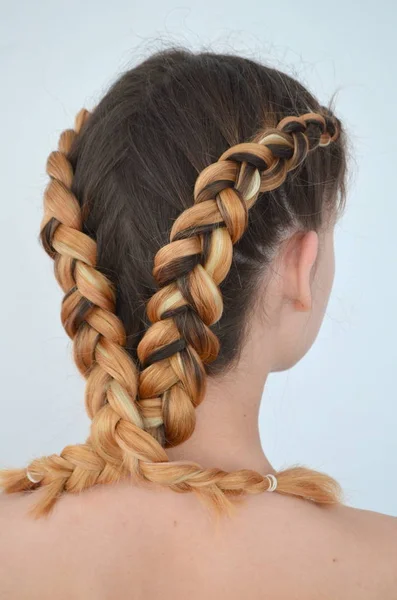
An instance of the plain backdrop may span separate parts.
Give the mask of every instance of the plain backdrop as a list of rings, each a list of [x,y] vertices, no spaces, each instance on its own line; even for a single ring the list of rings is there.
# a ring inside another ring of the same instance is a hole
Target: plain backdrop
[[[325,104],[337,89],[336,113],[344,122],[352,144],[351,173],[347,211],[336,231],[336,277],[326,316],[316,343],[302,361],[290,371],[269,376],[259,422],[264,449],[276,468],[298,463],[323,470],[337,478],[344,488],[348,504],[397,516],[396,308],[397,304],[396,241],[397,201],[395,188],[397,156],[396,111],[397,6],[394,1],[340,1],[326,2],[253,0],[246,2],[203,0],[199,2],[99,0],[48,0],[0,2],[0,111],[2,126],[0,149],[1,186],[0,237],[1,275],[0,317],[1,391],[0,430],[0,466],[22,466],[38,455],[60,452],[65,445],[85,441],[89,424],[83,405],[84,383],[73,363],[70,343],[60,323],[61,292],[52,273],[52,263],[38,243],[47,154],[56,147],[60,131],[73,125],[75,113],[83,106],[92,109],[113,80],[122,72],[161,47],[182,43],[190,48],[235,52],[267,63],[300,78]]]

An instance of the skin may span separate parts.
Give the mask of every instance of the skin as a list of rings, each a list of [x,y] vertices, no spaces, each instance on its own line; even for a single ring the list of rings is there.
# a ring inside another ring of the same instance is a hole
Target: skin
[[[58,502],[50,518],[34,521],[25,515],[34,500],[31,495],[0,495],[0,599],[125,599],[209,599],[336,600],[397,600],[397,518],[343,506],[321,507],[309,502],[271,492],[247,497],[231,520],[225,519],[216,526],[193,494],[177,494],[167,489],[136,487],[124,482],[113,486],[95,486],[79,496],[66,495]],[[206,467],[216,466],[228,470],[250,468],[265,473],[275,472],[262,449],[258,426],[258,413],[268,373],[289,369],[308,352],[316,338],[325,313],[334,278],[334,222],[325,231],[291,235],[280,247],[269,276],[263,278],[248,337],[237,365],[221,377],[208,379],[206,397],[197,410],[197,429],[187,442],[168,451],[170,460],[192,460]]]

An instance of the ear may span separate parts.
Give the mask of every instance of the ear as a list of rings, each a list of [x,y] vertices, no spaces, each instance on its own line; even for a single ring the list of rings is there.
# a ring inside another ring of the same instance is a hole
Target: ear
[[[312,273],[313,266],[317,258],[319,241],[318,235],[314,230],[304,233],[300,233],[296,235],[291,239],[285,256],[287,281],[286,292],[288,296],[293,302],[296,310],[303,311],[307,311],[311,310],[312,304],[312,293],[311,289]]]
[[[300,241],[299,248],[300,250],[297,257],[297,297],[295,300],[295,306],[297,310],[308,311],[312,309],[312,297],[311,284],[313,272],[313,268],[318,252],[318,247],[319,243],[318,234],[313,230],[304,234]]]

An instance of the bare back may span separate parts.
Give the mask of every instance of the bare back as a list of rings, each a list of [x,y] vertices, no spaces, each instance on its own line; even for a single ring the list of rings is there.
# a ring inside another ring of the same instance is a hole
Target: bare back
[[[229,600],[270,598],[274,600],[367,599],[395,600],[397,596],[397,519],[376,513],[343,507],[321,508],[309,502],[275,494],[264,494],[250,498],[238,508],[232,520],[221,521],[217,527],[194,496],[160,489],[155,491],[123,483],[112,486],[97,486],[78,496],[67,495],[59,501],[50,517],[35,521],[25,515],[36,496],[0,496],[0,598],[10,600],[34,599],[135,600],[225,598]]]

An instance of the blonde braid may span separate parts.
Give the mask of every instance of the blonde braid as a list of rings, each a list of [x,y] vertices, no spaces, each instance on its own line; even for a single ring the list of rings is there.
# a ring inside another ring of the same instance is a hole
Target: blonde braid
[[[205,168],[197,178],[194,190],[194,205],[183,212],[173,224],[169,243],[158,251],[155,257],[153,274],[160,288],[148,302],[147,313],[151,324],[138,346],[138,356],[144,368],[140,374],[139,399],[141,406],[157,400],[163,415],[158,414],[152,424],[162,427],[157,437],[165,447],[177,445],[189,438],[195,427],[195,407],[202,401],[205,391],[205,364],[215,360],[219,351],[219,340],[209,328],[221,318],[223,310],[222,296],[218,287],[230,270],[234,244],[240,239],[248,225],[248,211],[262,192],[273,190],[283,183],[288,172],[296,168],[305,158],[308,152],[319,146],[325,146],[338,138],[338,131],[330,119],[319,114],[308,113],[298,117],[285,117],[277,126],[260,133],[254,141],[236,145],[230,148],[214,163]],[[306,136],[308,124],[316,126],[317,135]]]
[[[87,379],[85,403],[88,414],[92,421],[90,436],[84,445],[67,446],[60,454],[34,460],[26,470],[6,470],[1,475],[2,485],[7,492],[22,491],[39,485],[45,488],[45,494],[37,506],[37,515],[48,512],[62,491],[79,492],[97,483],[111,483],[131,474],[142,479],[138,459],[168,461],[165,452],[144,429],[143,418],[136,400],[138,379],[137,368],[124,348],[126,339],[124,326],[115,314],[115,294],[110,281],[96,269],[96,242],[82,231],[83,222],[79,203],[72,192],[73,170],[67,156],[74,140],[89,117],[88,111],[82,109],[77,116],[74,130],[66,130],[61,134],[57,151],[51,153],[47,162],[47,170],[50,180],[44,195],[44,215],[41,225],[41,237],[45,250],[54,260],[55,277],[65,293],[61,312],[62,322],[67,333],[74,342],[74,357],[79,370]],[[134,443],[129,443],[129,438],[133,438]]]
[[[43,494],[32,512],[36,517],[48,513],[62,492],[79,492],[98,483],[112,483],[128,477],[163,485],[179,492],[193,491],[221,512],[230,507],[229,497],[275,490],[275,478],[245,469],[230,473],[219,469],[203,469],[197,463],[169,462],[163,444],[176,444],[188,438],[194,428],[194,408],[203,398],[205,386],[205,364],[216,358],[220,344],[209,327],[221,317],[222,301],[218,286],[228,273],[232,258],[232,245],[238,241],[247,227],[248,211],[261,192],[273,189],[284,181],[287,173],[298,166],[309,151],[336,139],[339,132],[328,117],[313,113],[283,119],[276,128],[267,130],[251,142],[237,145],[226,151],[217,162],[204,169],[197,180],[194,192],[195,205],[182,213],[173,225],[169,244],[157,252],[153,273],[161,287],[148,302],[147,310],[151,325],[138,346],[138,357],[144,367],[139,377],[139,398],[137,400],[138,370],[125,349],[125,333],[123,325],[115,314],[115,299],[112,284],[96,267],[96,243],[82,231],[81,207],[72,192],[73,170],[67,156],[74,139],[90,114],[83,110],[77,115],[75,130],[68,130],[61,135],[58,151],[50,155],[46,169],[51,179],[45,193],[45,213],[42,223],[42,238],[45,249],[54,258],[56,277],[65,293],[62,309],[62,322],[69,336],[73,339],[76,365],[87,380],[85,400],[87,411],[92,421],[90,435],[85,444],[66,447],[60,454],[34,460],[27,469],[11,469],[0,472],[0,483],[7,493],[43,488]],[[325,503],[337,501],[339,489],[335,481],[325,475],[298,467],[277,474],[277,491]],[[304,135],[309,124],[316,125],[320,135],[314,136]]]

